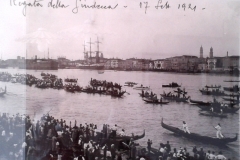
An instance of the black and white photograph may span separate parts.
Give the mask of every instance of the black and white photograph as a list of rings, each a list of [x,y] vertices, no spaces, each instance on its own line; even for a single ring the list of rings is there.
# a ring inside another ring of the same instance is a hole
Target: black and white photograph
[[[95,0],[1,0],[0,5],[0,119],[0,160],[240,160],[240,143],[239,139],[240,79],[240,0],[234,0]]]

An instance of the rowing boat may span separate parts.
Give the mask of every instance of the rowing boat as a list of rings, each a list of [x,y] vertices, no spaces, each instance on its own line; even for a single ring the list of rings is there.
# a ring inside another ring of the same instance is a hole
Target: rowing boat
[[[229,138],[225,137],[220,139],[220,138],[205,136],[199,135],[201,134],[193,133],[187,133],[180,129],[166,124],[162,122],[164,121],[163,120],[162,118],[161,125],[162,127],[174,133],[186,138],[202,142],[202,143],[213,144],[219,146],[225,145],[232,142],[237,141],[238,137],[238,134],[236,134],[236,136],[232,138]]]
[[[155,104],[167,104],[170,102],[166,101],[156,100],[148,99],[144,99],[142,100],[148,103]]]
[[[214,107],[214,112],[218,113],[222,113],[221,112],[220,108],[221,110],[222,108],[222,112],[225,113],[236,113],[239,109],[239,107]],[[209,106],[202,106],[198,105],[198,107],[202,110],[207,111],[211,111],[211,107]]]
[[[147,87],[139,86],[140,87],[135,87],[132,89],[141,90],[149,90],[150,88],[151,87]]]
[[[212,112],[207,113],[199,112],[199,115],[207,116],[212,117],[227,118],[227,115],[223,114],[220,114]]]
[[[211,102],[206,102],[195,100],[190,99],[189,102],[193,104],[196,104],[206,106],[210,106],[211,104]]]

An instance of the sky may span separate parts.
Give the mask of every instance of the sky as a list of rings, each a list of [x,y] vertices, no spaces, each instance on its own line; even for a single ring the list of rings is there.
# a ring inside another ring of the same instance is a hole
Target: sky
[[[15,0],[16,6],[13,5],[13,1],[9,0],[0,1],[0,33],[2,38],[0,40],[0,53],[3,59],[9,59],[21,56],[31,58],[36,55],[41,58],[48,58],[48,49],[50,58],[55,58],[62,56],[72,60],[83,59],[84,43],[87,51],[90,48],[88,41],[96,42],[98,38],[101,43],[100,50],[106,58],[122,58],[124,59],[133,57],[138,58],[159,59],[182,55],[192,55],[199,56],[200,48],[203,45],[204,57],[209,56],[210,47],[213,47],[214,56],[226,56],[227,52],[231,55],[239,55],[240,47],[240,31],[239,17],[240,15],[240,1],[224,0],[175,0],[169,1],[170,9],[156,9],[155,6],[159,3],[165,4],[167,1],[163,0],[142,0],[96,0],[96,4],[105,5],[117,6],[116,9],[102,9],[82,8],[81,4],[94,5],[94,0],[61,0],[61,5],[69,6],[66,8],[52,8],[47,6],[51,0],[38,0],[43,7],[26,7],[26,16],[23,15],[23,6],[18,6],[19,2],[23,4],[24,0]],[[191,3],[192,7],[196,6],[196,10],[178,8],[179,3],[187,6]],[[78,13],[71,12],[78,4]],[[93,51],[97,50],[96,43],[91,46]],[[35,0],[28,0],[27,3],[33,3]],[[145,12],[146,1],[149,7]],[[52,0],[53,4],[58,0]],[[142,8],[140,8],[140,2],[142,2]]]

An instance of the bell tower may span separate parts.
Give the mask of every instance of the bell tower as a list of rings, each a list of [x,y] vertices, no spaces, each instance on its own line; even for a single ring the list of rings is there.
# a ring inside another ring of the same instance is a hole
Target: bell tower
[[[212,58],[213,58],[213,48],[211,46],[210,50],[210,54],[209,57]]]
[[[201,45],[200,50],[200,58],[203,58],[203,47]]]

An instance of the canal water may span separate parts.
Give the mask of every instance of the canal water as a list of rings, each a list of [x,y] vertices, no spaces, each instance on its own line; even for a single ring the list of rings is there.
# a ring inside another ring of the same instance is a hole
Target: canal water
[[[227,119],[212,118],[199,115],[199,108],[188,103],[176,102],[172,102],[167,105],[160,105],[146,104],[139,95],[140,91],[135,90],[131,87],[123,87],[127,92],[123,98],[114,98],[104,95],[80,93],[69,93],[63,90],[47,89],[40,89],[20,84],[14,84],[10,82],[0,82],[0,87],[7,86],[7,95],[0,97],[0,113],[6,112],[12,114],[20,113],[23,114],[29,114],[32,118],[37,120],[44,114],[48,113],[59,119],[65,119],[67,123],[77,121],[77,124],[92,123],[97,124],[99,130],[101,130],[103,124],[108,124],[112,126],[116,123],[120,128],[124,128],[127,134],[131,135],[131,133],[140,134],[145,130],[146,134],[144,138],[137,141],[140,145],[146,146],[148,138],[154,141],[151,147],[159,148],[159,144],[169,141],[173,149],[174,148],[186,147],[189,152],[192,153],[192,147],[197,146],[198,148],[203,147],[205,152],[209,150],[217,152],[221,151],[229,158],[234,157],[239,160],[239,140],[226,146],[215,146],[183,138],[175,135],[161,127],[161,119],[164,118],[164,123],[177,127],[182,128],[182,121],[186,121],[188,125],[190,132],[198,133],[201,135],[212,136],[216,136],[216,131],[213,127],[220,123],[222,127],[222,133],[227,137],[234,137],[236,133],[239,133],[239,113],[235,114],[229,114]],[[144,86],[150,86],[152,92],[157,94],[160,99],[160,93],[174,91],[169,88],[162,88],[162,84],[167,84],[171,82],[176,82],[182,85],[194,101],[195,100],[210,101],[214,100],[212,96],[200,95],[202,94],[198,91],[206,85],[220,85],[223,87],[229,87],[238,83],[223,82],[226,80],[239,80],[239,77],[233,77],[225,75],[191,74],[185,74],[158,72],[118,71],[106,70],[103,75],[94,70],[64,69],[66,70],[48,71],[43,72],[57,75],[60,78],[77,78],[79,85],[84,87],[88,85],[91,78],[99,80],[105,80],[119,83],[123,86],[126,81],[132,81]],[[34,75],[39,78],[42,71],[11,69],[0,69],[0,72],[8,72],[12,74],[19,73],[26,73]],[[216,97],[217,100],[222,101],[221,97]]]

